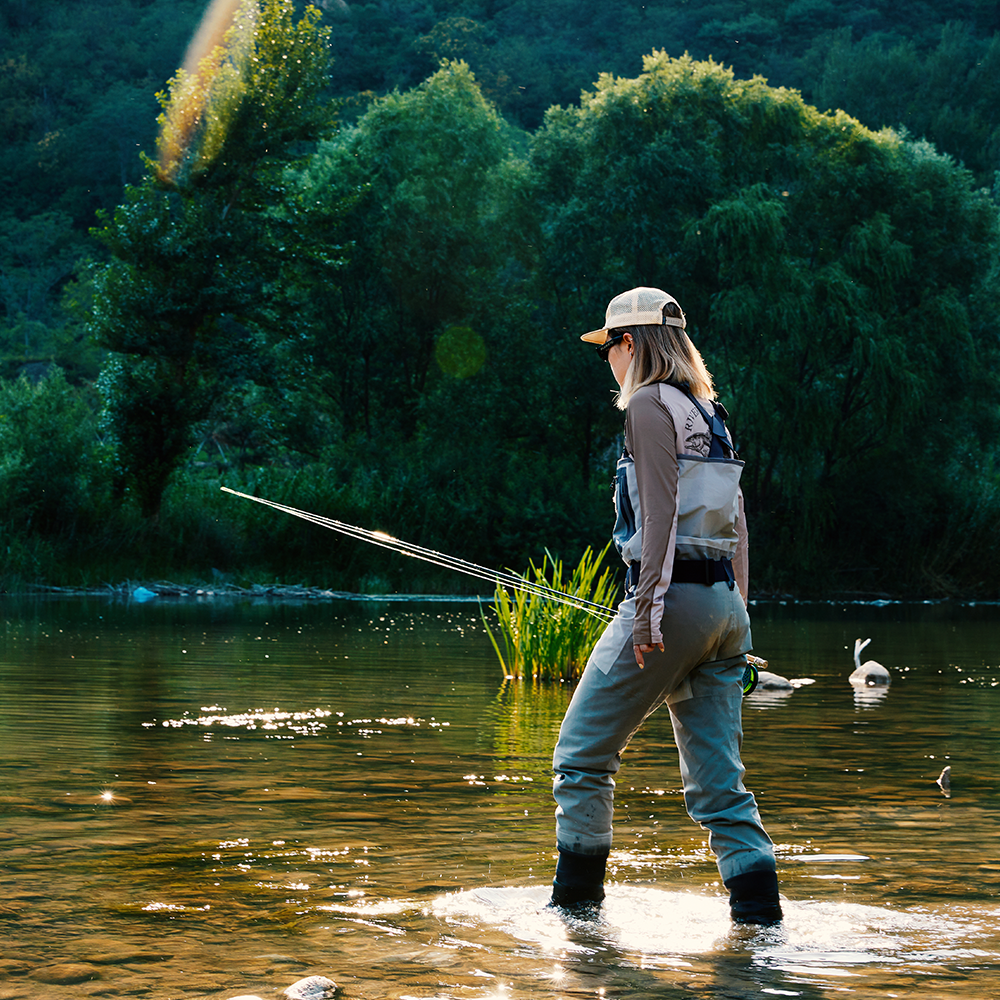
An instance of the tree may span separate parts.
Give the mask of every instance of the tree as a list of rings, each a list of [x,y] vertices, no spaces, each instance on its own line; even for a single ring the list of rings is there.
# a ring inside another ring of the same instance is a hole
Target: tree
[[[267,377],[266,335],[287,335],[295,323],[279,288],[304,261],[327,269],[341,261],[328,236],[333,217],[296,198],[288,189],[287,168],[302,157],[306,146],[333,130],[335,109],[322,96],[327,77],[326,31],[318,26],[319,12],[310,6],[296,24],[292,0],[265,0],[261,8],[245,2],[224,43],[208,53],[194,73],[178,72],[162,101],[160,157],[141,184],[127,189],[125,201],[95,234],[112,253],[112,261],[97,274],[93,330],[100,343],[114,353],[100,379],[107,424],[117,444],[120,489],[131,488],[145,517],[156,517],[167,481],[191,442],[192,429],[235,384]]]
[[[324,307],[327,319],[310,348],[318,361],[331,348],[350,342],[351,350],[336,365],[326,362],[337,383],[329,387],[330,396],[340,400],[340,416],[349,431],[359,427],[371,438],[373,410],[405,437],[413,437],[416,410],[433,370],[436,338],[455,324],[481,331],[490,326],[503,301],[502,270],[514,252],[518,231],[503,224],[502,213],[516,181],[505,124],[482,94],[466,64],[450,62],[413,91],[378,98],[356,124],[322,146],[303,181],[303,197],[356,198],[345,220],[345,232],[355,248],[349,266],[339,276]]]
[[[977,37],[968,22],[948,22],[941,28],[937,44],[922,51],[911,39],[890,44],[878,37],[866,37],[854,42],[848,28],[834,33],[812,93],[820,107],[842,107],[870,127],[904,127],[910,135],[931,141],[969,167],[981,185],[992,186],[1000,149],[1000,33],[989,38]]]
[[[925,144],[909,142],[890,131],[873,133],[845,114],[820,114],[793,91],[768,87],[761,79],[739,80],[718,64],[655,54],[646,59],[642,76],[627,80],[603,76],[577,109],[552,109],[533,147],[539,201],[549,239],[541,275],[555,326],[588,329],[613,293],[636,284],[659,285],[676,294],[686,310],[692,335],[708,357],[740,440],[749,508],[777,581],[828,565],[830,543],[845,527],[844,512],[857,489],[872,491],[855,477],[877,456],[907,454],[914,462],[939,450],[936,425],[944,386],[963,386],[948,402],[948,433],[976,434],[985,429],[981,407],[966,403],[968,390],[995,402],[996,313],[995,300],[996,209],[967,173]],[[871,552],[841,542],[840,557],[870,564]]]
[[[29,544],[33,536],[45,539],[72,537],[87,513],[99,506],[94,493],[101,492],[102,473],[94,429],[94,413],[86,398],[71,388],[57,368],[49,376],[33,383],[24,378],[0,382],[0,517],[2,546],[9,553],[12,542]]]
[[[387,531],[494,563],[522,567],[548,545],[576,560],[592,539],[593,510],[606,502],[605,483],[592,483],[577,454],[564,446],[566,383],[553,384],[551,332],[535,322],[524,286],[542,237],[526,164],[515,152],[525,138],[506,126],[464,63],[446,63],[419,88],[377,99],[357,123],[324,145],[303,178],[303,197],[357,195],[344,223],[353,248],[350,263],[327,288],[312,288],[313,303],[325,316],[301,346],[313,366],[312,397],[336,431],[323,454],[333,479],[370,488],[369,516]]]

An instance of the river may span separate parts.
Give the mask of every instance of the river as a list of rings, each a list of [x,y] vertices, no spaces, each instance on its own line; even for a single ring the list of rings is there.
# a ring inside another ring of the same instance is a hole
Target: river
[[[544,906],[555,860],[549,761],[570,687],[505,683],[474,603],[462,601],[300,602],[220,598],[134,602],[114,597],[3,597],[0,641],[0,1000],[49,997],[268,998],[308,976],[329,977],[346,1000],[748,997],[1000,997],[1000,607],[956,604],[756,604],[752,609],[756,652],[797,685],[791,692],[760,691],[745,699],[744,762],[777,854],[786,921],[777,929],[733,928],[705,835],[685,815],[668,714],[654,715],[627,750],[616,797],[616,837],[601,919],[571,920]],[[855,638],[872,637],[865,654],[890,668],[890,688],[856,694],[848,682]],[[950,766],[950,789],[935,781]]]

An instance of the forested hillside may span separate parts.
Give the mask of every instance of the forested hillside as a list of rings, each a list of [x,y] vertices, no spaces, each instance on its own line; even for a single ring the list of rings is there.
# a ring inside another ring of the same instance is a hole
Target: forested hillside
[[[1000,18],[996,4],[679,3],[324,3],[319,24],[288,0],[267,0],[252,57],[216,108],[212,153],[166,177],[139,157],[155,154],[156,117],[203,5],[185,0],[17,1],[2,8],[0,180],[0,532],[7,582],[81,583],[118,575],[280,577],[359,589],[463,586],[219,496],[221,482],[488,563],[523,568],[547,548],[568,561],[607,536],[610,474],[620,429],[607,368],[576,341],[616,291],[641,282],[669,288],[683,302],[741,439],[758,589],[814,593],[995,593],[993,524],[1000,509],[995,468],[1000,281],[994,180],[1000,161]],[[284,104],[271,84],[290,73],[280,51],[295,44],[311,74]]]

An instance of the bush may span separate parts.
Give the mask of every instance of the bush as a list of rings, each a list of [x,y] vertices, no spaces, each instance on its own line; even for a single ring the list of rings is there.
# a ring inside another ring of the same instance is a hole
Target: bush
[[[0,520],[8,529],[24,535],[71,536],[82,519],[93,509],[93,490],[100,479],[100,450],[95,437],[93,408],[83,394],[69,385],[58,368],[42,380],[33,384],[23,377],[13,382],[0,383]]]

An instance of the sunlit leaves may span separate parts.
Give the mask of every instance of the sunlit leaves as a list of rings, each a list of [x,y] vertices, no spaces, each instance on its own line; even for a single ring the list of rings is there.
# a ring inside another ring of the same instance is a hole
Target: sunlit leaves
[[[296,22],[292,0],[265,0],[258,11],[252,0],[245,0],[224,41],[200,60],[196,73],[178,73],[163,103],[161,161],[144,183],[126,190],[125,200],[95,233],[114,257],[97,275],[93,330],[100,343],[114,352],[101,380],[109,437],[117,445],[121,487],[133,489],[143,515],[155,516],[168,479],[190,443],[192,427],[230,392],[248,381],[273,379],[274,358],[264,348],[267,338],[294,334],[296,307],[286,289],[297,289],[302,271],[321,281],[342,262],[335,231],[339,207],[332,201],[306,203],[289,193],[285,168],[331,127],[334,108],[323,96],[328,59],[325,31],[318,26],[318,11],[310,6]]]
[[[158,120],[160,127],[157,143],[159,158],[157,176],[166,184],[177,184],[181,171],[197,174],[216,158],[233,113],[241,98],[248,53],[252,45],[257,9],[255,0],[213,0],[189,48],[185,64],[169,83],[169,93],[158,93],[157,98],[163,110]]]
[[[289,0],[242,0],[222,41],[200,59],[195,69],[181,69],[170,82],[169,92],[158,95],[161,104],[158,177],[164,184],[184,186],[190,183],[213,186],[246,182],[261,161],[288,159],[292,144],[318,138],[333,126],[332,105],[316,99],[326,84],[329,61],[327,46],[328,29],[319,27],[319,10],[308,6],[298,23],[294,19],[294,4]]]

